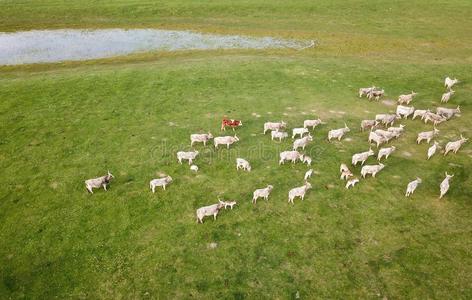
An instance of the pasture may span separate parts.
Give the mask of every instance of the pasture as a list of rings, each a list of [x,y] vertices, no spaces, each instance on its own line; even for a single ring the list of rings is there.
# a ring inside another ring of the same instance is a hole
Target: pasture
[[[461,106],[462,114],[438,126],[441,147],[462,135],[472,138],[471,6],[468,1],[450,1],[446,8],[426,1],[390,3],[386,1],[324,1],[314,4],[303,1],[241,1],[180,1],[159,5],[149,1],[81,2],[43,1],[0,2],[0,31],[47,28],[150,27],[318,40],[317,48],[302,50],[269,50],[185,51],[170,53],[146,53],[101,60],[4,67],[0,65],[0,298],[150,298],[200,299],[385,298],[470,298],[472,294],[472,179],[470,175],[472,146],[467,142],[457,154],[437,155],[426,161],[427,143],[415,144],[417,132],[431,130],[432,125],[409,119],[396,123],[406,125],[404,135],[389,144],[397,147],[375,179],[370,177],[347,191],[338,174],[340,163],[350,164],[352,154],[368,150],[367,132],[359,132],[360,120],[373,118],[377,113],[395,112],[397,96],[412,90],[419,93],[411,104],[419,109]],[[291,149],[292,141],[272,142],[269,133],[262,135],[264,121],[286,121],[290,130],[317,116],[328,124],[315,128],[313,141],[304,152],[313,158],[312,188],[303,201],[296,199],[294,205],[287,204],[287,190],[303,184],[303,176],[308,167],[299,163],[278,166],[279,152]],[[218,137],[223,116],[243,120],[244,125],[235,131],[240,140],[227,149],[198,144],[193,147],[201,153],[194,162],[200,169],[198,173],[191,172],[187,164],[178,165],[175,152],[191,150],[189,134],[209,131]],[[217,196],[238,201],[233,210],[222,210],[215,221],[208,217],[203,224],[196,224],[195,209],[217,202]],[[109,169],[115,176],[107,192],[100,190],[88,195],[83,180],[105,174]],[[374,84],[385,89],[387,95],[378,103],[358,98],[357,89]],[[445,75],[461,79],[449,104],[440,105]],[[149,181],[164,172],[175,180],[163,191],[159,188],[154,195],[149,189]],[[328,130],[344,126],[344,121],[352,129],[341,142],[326,142]],[[269,200],[251,204],[252,192],[271,183],[274,187]],[[445,171],[455,174],[449,192],[439,201],[439,186]],[[410,198],[404,198],[407,183],[419,175],[424,181]],[[252,172],[236,171],[236,156],[251,161]],[[360,167],[350,168],[359,177]],[[366,163],[376,163],[373,156]]]

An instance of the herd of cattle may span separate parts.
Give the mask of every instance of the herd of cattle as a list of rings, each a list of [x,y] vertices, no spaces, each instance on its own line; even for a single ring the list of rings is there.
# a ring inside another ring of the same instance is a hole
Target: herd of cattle
[[[425,123],[432,121],[434,130],[418,133],[417,144],[425,140],[429,144],[433,138],[439,134],[436,125],[448,120],[460,113],[460,108],[450,108],[438,107],[435,113],[428,109],[420,110],[408,105],[418,93],[412,92],[408,94],[399,96],[396,114],[377,114],[373,120],[361,120],[360,131],[370,130],[368,138],[369,144],[374,143],[378,147],[394,138],[398,138],[404,131],[404,125],[393,127],[395,121],[412,116],[412,120],[419,116]],[[310,131],[315,129],[318,125],[327,124],[318,119],[304,121],[303,127],[292,129],[293,148],[289,151],[284,151],[279,154],[279,166],[287,161],[294,163],[299,161],[310,166],[312,161],[310,157],[299,152],[299,148],[303,149],[313,140]],[[359,163],[362,167],[360,173],[363,179],[368,175],[375,177],[377,173],[384,169],[385,165],[380,162],[382,158],[387,159],[396,149],[395,145],[378,149],[377,159],[379,163],[375,165],[364,165],[365,161],[376,153],[370,147],[368,151],[354,154],[351,162],[354,167]],[[239,141],[238,136],[227,136],[215,137],[210,133],[204,134],[190,134],[191,147],[196,143],[203,143],[204,147],[213,138],[214,148],[224,144],[229,149],[230,145]],[[200,208],[196,210],[197,222],[202,223],[205,216],[213,216],[215,220],[220,210],[229,206],[232,209],[236,201],[223,201],[218,198],[218,203]],[[290,135],[282,130],[288,127],[284,121],[280,122],[265,122],[263,130],[264,135],[271,130],[271,140],[277,139],[281,141]],[[313,187],[308,181],[314,170],[309,168],[304,177],[304,185],[291,189],[288,193],[288,202],[293,204],[296,197],[304,199],[306,192]],[[114,176],[108,171],[107,175],[85,181],[86,189],[92,194],[94,188],[102,188],[106,191],[109,183]],[[199,167],[192,163],[198,157],[199,151],[179,151],[176,155],[178,161],[181,165],[183,160],[187,160],[191,170],[197,172]],[[347,165],[343,163],[340,167],[341,179],[346,181],[345,189],[348,189],[355,186],[360,180],[354,176]],[[384,90],[379,90],[374,86],[372,87],[359,89],[359,98],[365,96],[369,99],[379,100],[385,94]],[[451,152],[456,153],[468,139],[461,135],[459,140],[448,142],[445,147],[444,156]],[[446,77],[445,82],[446,91],[441,98],[441,102],[448,102],[454,93],[452,87],[460,81]],[[169,175],[164,177],[151,180],[149,184],[152,192],[158,187],[165,189],[173,180]],[[273,188],[271,184],[264,188],[256,189],[253,194],[252,202],[256,204],[258,197],[267,200]],[[328,132],[328,141],[334,139],[341,140],[346,133],[351,131],[345,123],[343,128],[333,129]],[[449,175],[446,171],[445,178],[440,184],[440,199],[444,196],[449,188],[449,181],[455,175]],[[242,121],[238,120],[223,119],[221,125],[221,131],[229,127],[233,129],[242,125]],[[251,171],[251,164],[243,158],[236,158],[236,170]],[[422,181],[420,177],[408,183],[405,196],[409,197]],[[427,159],[431,158],[440,146],[435,140],[427,153]],[[386,130],[377,128],[381,125],[385,126]]]

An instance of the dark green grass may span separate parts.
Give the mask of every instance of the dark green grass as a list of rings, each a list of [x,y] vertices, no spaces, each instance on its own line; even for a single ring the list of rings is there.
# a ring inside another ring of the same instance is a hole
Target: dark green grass
[[[77,67],[38,72],[21,71],[9,72],[0,82],[1,97],[0,106],[0,161],[2,185],[0,192],[0,291],[4,297],[51,298],[293,298],[298,291],[303,298],[466,298],[471,295],[471,259],[470,250],[471,206],[470,147],[467,143],[459,154],[425,160],[427,145],[414,145],[416,132],[432,128],[417,121],[405,121],[407,133],[394,143],[398,148],[377,178],[363,180],[352,190],[346,191],[338,176],[339,163],[349,162],[352,153],[367,150],[367,133],[358,132],[360,120],[395,108],[356,99],[356,88],[374,83],[385,88],[390,99],[412,89],[421,93],[413,103],[418,108],[438,106],[444,74],[453,74],[463,80],[449,106],[461,104],[463,115],[440,126],[441,145],[463,133],[470,138],[470,75],[466,65],[408,65],[389,63],[379,65],[361,60],[279,56],[190,54],[185,57],[168,57],[152,63]],[[310,116],[320,116],[328,123],[315,131],[313,144],[306,150],[314,159],[314,169],[320,173],[310,180],[314,187],[303,202],[297,200],[292,207],[286,202],[289,188],[301,185],[306,166],[299,164],[278,166],[278,152],[290,148],[291,141],[276,143],[261,134],[264,121],[284,119],[292,129]],[[178,165],[175,151],[189,149],[189,133],[210,131],[219,135],[219,122],[224,115],[244,120],[244,126],[236,131],[241,140],[229,150],[195,147],[203,153],[196,161],[201,171],[193,175],[187,165]],[[207,219],[203,225],[196,225],[195,208],[215,202],[218,195],[239,201],[235,209],[222,211],[217,220]],[[107,192],[86,193],[83,180],[104,174],[108,168],[116,177]],[[175,179],[166,192],[150,193],[148,183],[159,172],[170,174]],[[349,141],[326,143],[326,134],[329,129],[342,126],[345,121],[350,126]],[[268,184],[275,185],[270,200],[251,205],[252,191]],[[437,200],[444,170],[455,174],[450,191],[442,201]],[[425,181],[410,200],[403,197],[406,184],[417,176]],[[246,158],[254,165],[251,173],[235,172],[235,158],[239,156]],[[210,242],[219,243],[216,249],[207,248]],[[329,111],[346,111],[343,116]]]

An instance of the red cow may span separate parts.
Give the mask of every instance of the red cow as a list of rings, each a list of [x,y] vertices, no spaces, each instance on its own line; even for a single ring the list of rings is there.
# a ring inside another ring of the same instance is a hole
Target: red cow
[[[230,119],[223,119],[221,125],[221,130],[225,130],[225,127],[228,126],[232,128],[234,132],[234,129],[235,127],[242,126],[242,121],[238,120]]]

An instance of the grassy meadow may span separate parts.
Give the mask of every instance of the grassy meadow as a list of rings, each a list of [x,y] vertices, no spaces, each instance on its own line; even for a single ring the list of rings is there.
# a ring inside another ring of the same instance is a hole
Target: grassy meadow
[[[470,175],[472,148],[469,141],[456,155],[437,155],[426,161],[427,144],[415,145],[416,133],[433,128],[417,120],[405,120],[406,133],[390,144],[398,147],[376,178],[363,179],[354,189],[346,190],[338,174],[340,162],[349,163],[353,153],[368,150],[367,133],[359,131],[360,120],[396,110],[389,102],[370,102],[357,96],[358,88],[374,84],[386,90],[388,101],[412,90],[420,93],[411,104],[420,109],[439,107],[445,75],[462,80],[447,107],[461,106],[462,115],[438,126],[440,146],[463,135],[472,138],[471,14],[472,4],[468,1],[431,2],[343,1],[174,1],[167,3],[134,0],[106,1],[38,1],[0,1],[0,31],[60,28],[146,27],[310,39],[318,40],[318,47],[301,51],[273,50],[184,51],[173,53],[146,53],[94,61],[0,67],[0,297],[4,299],[83,299],[296,299],[332,298],[393,299],[467,299],[472,297],[472,179]],[[263,122],[285,120],[289,128],[300,127],[305,119],[319,117],[328,123],[313,131],[314,140],[305,152],[313,158],[312,188],[302,202],[298,198],[293,206],[287,203],[288,189],[301,185],[307,166],[300,164],[278,166],[278,153],[291,148],[291,138],[279,143],[262,134]],[[174,153],[191,149],[189,134],[209,131],[218,136],[222,116],[243,120],[244,125],[235,132],[241,140],[228,150],[197,145],[199,173],[191,173],[187,164],[178,164]],[[221,211],[216,222],[208,217],[203,225],[196,224],[195,209],[216,202],[217,196],[238,201],[234,209]],[[107,193],[98,189],[92,196],[86,192],[83,180],[105,174],[108,169],[115,175]],[[149,181],[165,172],[175,179],[166,191],[149,192]],[[342,142],[326,142],[327,130],[343,126],[345,121],[351,129]],[[275,185],[268,202],[260,199],[256,205],[251,204],[252,192],[269,184]],[[455,174],[449,193],[439,201],[439,186],[445,171]],[[406,184],[419,175],[424,181],[410,199],[404,197]],[[247,158],[252,164],[252,173],[235,171],[235,157]],[[359,177],[360,167],[351,168]]]

